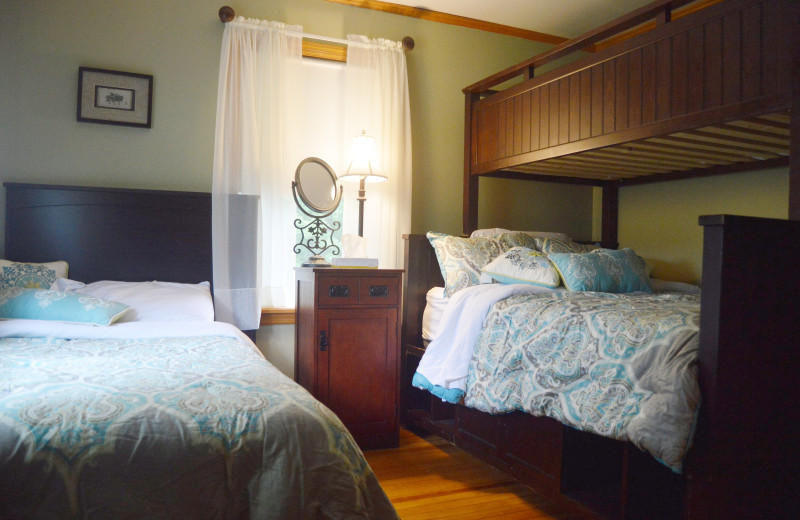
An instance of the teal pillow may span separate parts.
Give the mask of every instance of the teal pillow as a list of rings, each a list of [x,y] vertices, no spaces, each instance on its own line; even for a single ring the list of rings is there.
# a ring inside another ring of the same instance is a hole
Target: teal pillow
[[[107,326],[115,322],[130,308],[126,305],[121,303],[72,292],[53,291],[42,289],[8,288],[0,290],[0,319],[24,319],[57,321]]]
[[[559,275],[553,265],[544,254],[525,247],[515,247],[502,254],[483,268],[482,272],[498,282],[508,284],[526,284],[552,288],[557,287],[560,283]]]
[[[598,249],[588,253],[554,253],[547,255],[558,271],[567,289],[571,291],[587,291],[617,293],[642,292],[652,292],[647,275],[645,261],[629,248],[618,250]]]

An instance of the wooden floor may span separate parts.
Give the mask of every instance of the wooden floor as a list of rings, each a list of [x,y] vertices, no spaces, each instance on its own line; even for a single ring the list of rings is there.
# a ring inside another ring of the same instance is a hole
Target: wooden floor
[[[400,449],[366,451],[365,456],[402,520],[474,519],[587,520],[597,517],[577,511],[560,510],[555,505],[503,473],[489,466],[436,436],[421,438],[406,430],[400,429]]]

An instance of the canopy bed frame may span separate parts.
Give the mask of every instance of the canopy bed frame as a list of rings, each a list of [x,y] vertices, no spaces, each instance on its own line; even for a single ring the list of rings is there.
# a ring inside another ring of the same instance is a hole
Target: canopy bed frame
[[[466,88],[463,230],[466,235],[478,227],[478,179],[482,176],[583,184],[603,188],[602,245],[617,248],[618,190],[623,186],[731,172],[789,166],[789,221],[722,215],[699,217],[704,230],[699,368],[702,401],[693,440],[682,474],[674,473],[630,444],[574,430],[550,419],[516,412],[497,416],[442,402],[409,383],[425,347],[421,332],[427,290],[444,284],[435,254],[425,235],[406,236],[403,341],[402,417],[407,427],[436,433],[508,472],[535,489],[568,506],[587,507],[603,518],[646,519],[796,518],[800,507],[795,496],[800,462],[797,445],[800,415],[792,383],[800,366],[798,309],[800,280],[792,260],[800,251],[800,34],[800,4],[789,0],[725,0],[671,22],[671,12],[691,2],[660,0]],[[656,17],[657,28],[535,77],[539,67]],[[520,77],[511,87],[498,91],[498,86]]]

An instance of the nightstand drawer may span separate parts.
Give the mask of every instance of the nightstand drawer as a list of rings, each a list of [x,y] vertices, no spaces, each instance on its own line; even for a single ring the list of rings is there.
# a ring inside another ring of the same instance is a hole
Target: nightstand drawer
[[[359,279],[352,277],[325,276],[319,279],[318,305],[354,305],[359,303]]]
[[[400,298],[400,283],[397,277],[390,278],[384,277],[362,277],[360,280],[359,303],[363,305],[395,305],[399,304]]]

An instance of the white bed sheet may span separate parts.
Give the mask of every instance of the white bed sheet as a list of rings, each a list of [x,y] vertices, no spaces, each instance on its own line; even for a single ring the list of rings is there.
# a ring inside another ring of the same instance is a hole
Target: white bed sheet
[[[0,337],[40,337],[74,339],[122,339],[168,337],[181,337],[214,335],[236,337],[252,343],[247,336],[234,326],[223,322],[198,321],[184,322],[168,321],[120,322],[104,327],[52,321],[13,319],[0,321]]]
[[[474,347],[483,326],[484,319],[491,305],[500,300],[515,294],[551,292],[559,289],[551,289],[538,286],[522,284],[484,284],[468,287],[459,291],[452,296],[443,311],[435,338],[428,346],[417,369],[430,383],[448,389],[465,390],[468,370]]]

